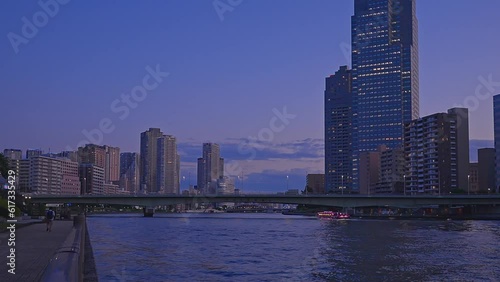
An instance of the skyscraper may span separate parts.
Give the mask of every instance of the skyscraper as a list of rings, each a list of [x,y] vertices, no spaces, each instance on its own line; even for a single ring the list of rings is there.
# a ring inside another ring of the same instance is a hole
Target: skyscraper
[[[326,83],[324,100],[325,110],[325,178],[326,192],[337,192],[341,189],[351,189],[352,169],[352,113],[351,72],[346,66],[342,66],[335,74],[326,78]]]
[[[61,182],[61,194],[66,195],[80,195],[81,191],[81,183],[79,177],[79,164],[75,161],[70,160],[72,159],[66,158],[58,158],[61,162],[62,177]]]
[[[198,159],[198,181],[197,186],[199,190],[203,193],[207,194],[213,194],[216,192],[217,182],[218,179],[224,176],[223,158],[220,157],[220,148],[218,144],[214,143],[203,143],[203,157]]]
[[[106,150],[104,146],[101,146],[93,144],[88,144],[83,147],[79,147],[78,150],[78,162],[81,163],[88,163],[96,165],[104,169],[105,168],[106,160]]]
[[[179,164],[180,158],[177,152],[176,137],[169,135],[165,135],[157,139],[157,186],[159,190],[158,192],[165,194],[180,194],[180,177]]]
[[[354,14],[351,19],[352,23],[352,76],[353,112],[353,189],[359,189],[359,156],[361,152],[375,151],[379,145],[385,145],[391,149],[399,147],[403,144],[403,136],[404,124],[419,117],[419,97],[418,24],[416,16],[416,0],[355,0]]]
[[[29,183],[30,191],[28,191],[32,193],[45,194],[61,194],[62,168],[62,164],[60,159],[40,155],[36,156],[32,155],[29,160],[30,162]]]
[[[131,193],[135,193],[139,192],[139,155],[136,153],[125,153],[120,153],[120,187]]]
[[[120,169],[120,149],[117,147],[104,146],[105,151],[106,153],[104,171],[105,169],[105,183],[110,183],[119,181],[120,175],[119,173]]]
[[[163,134],[159,128],[150,128],[146,131],[141,133],[140,148],[140,192],[152,192],[156,193],[159,189],[157,186],[157,139],[163,136]]]
[[[380,175],[375,189],[375,193],[385,194],[389,194],[394,193],[404,194],[404,176],[406,167],[405,166],[405,160],[404,151],[402,147],[392,149],[382,150],[380,154]]]
[[[405,141],[404,146],[406,162],[405,179],[405,186],[406,192],[411,194],[424,193],[430,194],[447,193],[460,189],[464,191],[468,191],[469,159],[469,147],[468,110],[465,108],[450,108],[447,113],[439,113],[420,118],[406,124],[405,129]]]
[[[81,185],[81,190],[82,188],[81,194],[85,195],[86,194],[90,194],[103,195],[105,191],[104,188],[104,169],[101,167],[92,163],[84,163],[79,165],[79,174]]]
[[[495,152],[496,158],[495,156],[496,163],[495,167],[496,175],[496,186],[494,190],[498,193],[500,193],[500,94],[493,96],[493,100],[494,128],[494,142]]]

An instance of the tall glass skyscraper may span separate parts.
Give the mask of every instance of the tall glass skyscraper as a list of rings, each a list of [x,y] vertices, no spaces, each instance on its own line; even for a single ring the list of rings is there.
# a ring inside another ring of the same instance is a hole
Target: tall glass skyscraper
[[[326,78],[325,93],[325,155],[325,191],[328,193],[343,191],[340,189],[351,189],[352,171],[352,103],[351,82],[352,84],[351,71],[346,66],[342,66],[335,74]]]
[[[500,194],[500,94],[493,96],[493,102],[494,124],[494,143],[496,158],[496,163],[495,167],[496,173],[496,186],[494,191],[495,191]]]
[[[415,0],[355,0],[355,13],[352,17],[352,70],[353,118],[352,137],[353,189],[358,189],[359,167],[359,154],[368,151],[375,151],[379,145],[385,145],[390,148],[396,148],[402,146],[403,140],[404,124],[419,117],[419,95],[418,26]]]
[[[159,190],[157,179],[157,157],[158,153],[157,143],[157,139],[163,136],[163,132],[158,128],[149,128],[149,130],[141,133],[140,146],[140,192],[157,193]]]

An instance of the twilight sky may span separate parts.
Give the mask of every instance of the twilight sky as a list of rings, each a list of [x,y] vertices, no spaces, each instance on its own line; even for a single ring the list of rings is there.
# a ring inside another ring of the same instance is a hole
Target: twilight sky
[[[193,185],[196,176],[195,161],[201,154],[201,145],[204,141],[221,143],[222,155],[231,166],[229,173],[244,175],[243,189],[257,191],[282,191],[286,189],[286,175],[290,176],[288,188],[303,188],[306,172],[323,172],[323,102],[324,78],[336,71],[340,65],[350,64],[350,18],[353,13],[353,1],[260,0],[220,1],[240,4],[221,14],[215,9],[213,0],[127,1],[70,1],[59,6],[44,25],[35,32],[24,26],[23,17],[43,23],[42,7],[35,1],[0,1],[0,103],[4,120],[0,125],[0,148],[39,148],[56,152],[75,147],[86,138],[83,132],[96,132],[104,122],[101,144],[121,147],[122,152],[139,150],[139,133],[151,127],[160,127],[163,132],[177,137],[182,161],[183,189],[187,187],[189,175]],[[493,137],[492,95],[500,93],[500,39],[498,35],[500,2],[496,0],[467,1],[442,0],[438,1],[418,1],[420,64],[420,115],[424,116],[456,106],[470,107],[470,129],[473,148],[491,146]],[[139,102],[121,100],[133,91],[138,95]],[[146,95],[136,91],[141,86],[148,88]],[[157,80],[148,75],[158,69]],[[288,114],[285,126],[279,117]],[[14,48],[11,41],[19,42]]]

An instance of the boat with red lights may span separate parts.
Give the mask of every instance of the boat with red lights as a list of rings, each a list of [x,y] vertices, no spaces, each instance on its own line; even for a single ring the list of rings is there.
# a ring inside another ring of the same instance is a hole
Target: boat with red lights
[[[350,218],[349,214],[340,212],[326,211],[322,211],[317,213],[317,217],[320,219],[348,219]]]

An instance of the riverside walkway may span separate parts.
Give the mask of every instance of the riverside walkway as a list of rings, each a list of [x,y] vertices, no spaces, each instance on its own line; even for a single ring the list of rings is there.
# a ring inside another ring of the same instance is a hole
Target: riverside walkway
[[[61,221],[57,220],[53,222],[52,232],[46,232],[46,224],[42,223],[38,223],[23,227],[17,227],[15,231],[15,247],[8,246],[8,240],[10,235],[9,231],[0,233],[0,281],[7,281],[11,282],[18,281],[28,282],[33,281],[39,281],[42,276],[44,270],[52,257],[68,236],[73,226],[73,221]],[[15,248],[15,274],[9,273],[8,258],[10,252],[10,248]]]

